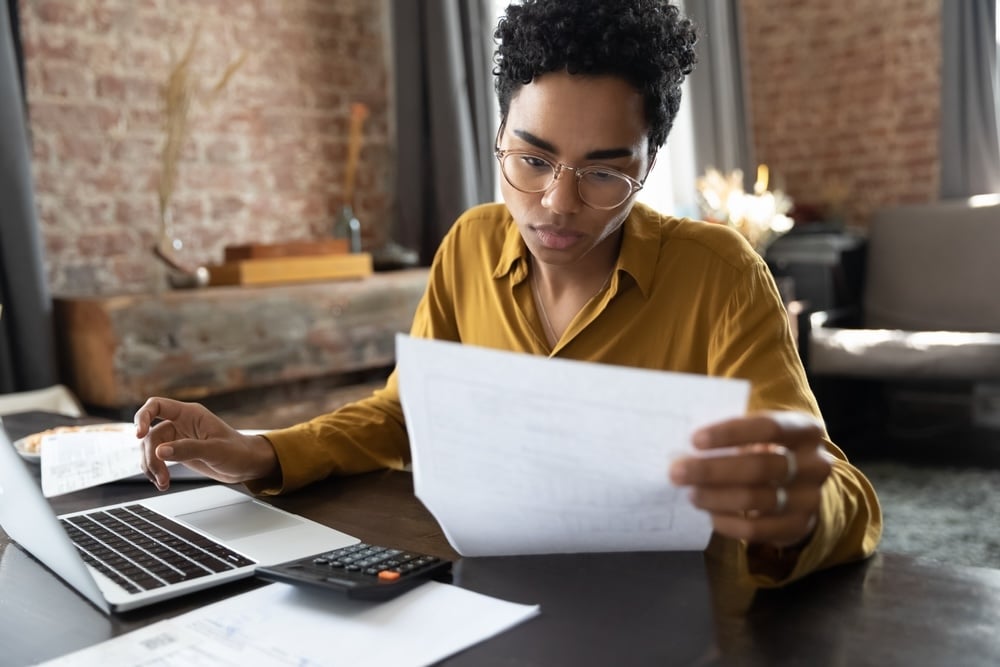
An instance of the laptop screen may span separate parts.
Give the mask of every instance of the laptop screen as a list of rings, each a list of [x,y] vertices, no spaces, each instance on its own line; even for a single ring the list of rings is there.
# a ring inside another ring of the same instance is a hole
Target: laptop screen
[[[41,561],[74,588],[102,610],[109,611],[109,605],[60,524],[48,502],[44,497],[34,477],[16,452],[0,420],[0,525],[8,536]]]

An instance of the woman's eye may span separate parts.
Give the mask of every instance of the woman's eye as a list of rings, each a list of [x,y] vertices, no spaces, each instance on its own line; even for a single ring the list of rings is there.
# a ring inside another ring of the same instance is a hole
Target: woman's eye
[[[589,170],[586,175],[590,179],[596,181],[605,181],[618,178],[617,173],[611,171],[601,170]]]
[[[523,155],[521,158],[524,164],[530,167],[537,168],[543,168],[548,166],[548,163],[544,160],[538,157],[529,155]]]

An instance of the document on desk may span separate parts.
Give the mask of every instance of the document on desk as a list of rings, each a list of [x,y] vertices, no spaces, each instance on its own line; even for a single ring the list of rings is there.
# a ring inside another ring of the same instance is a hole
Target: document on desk
[[[272,584],[154,624],[43,664],[50,667],[125,666],[189,667],[199,665],[271,667],[314,667],[341,665],[356,667],[391,665],[403,667],[432,664],[510,628],[538,614],[539,606],[511,603],[457,587],[432,581],[387,602],[366,602],[283,584]]]
[[[44,436],[41,443],[41,484],[43,495],[51,497],[129,477],[141,472],[141,441],[137,440],[133,429],[128,430],[86,431],[57,433]]]
[[[115,429],[82,431],[47,434],[42,438],[40,460],[42,493],[48,498],[115,481],[146,481],[145,476],[141,472],[141,441],[135,437],[134,425],[129,424],[115,424]],[[204,481],[209,478],[177,462],[167,462],[172,481]],[[243,434],[258,434],[266,431],[256,429],[242,429]]]
[[[451,545],[464,556],[651,550],[704,550],[712,533],[709,515],[690,504],[687,491],[671,484],[667,475],[671,460],[694,453],[689,437],[698,426],[745,413],[749,392],[747,381],[610,366],[493,350],[413,337],[397,335],[397,362],[401,399],[411,446],[415,492],[440,523]]]

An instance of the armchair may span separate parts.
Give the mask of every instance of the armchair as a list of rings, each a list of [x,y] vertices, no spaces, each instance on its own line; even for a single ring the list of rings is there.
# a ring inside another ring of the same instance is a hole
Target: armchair
[[[1000,381],[1000,202],[978,207],[967,200],[883,209],[876,213],[869,228],[866,271],[860,308],[812,312],[806,324],[807,370],[815,386],[822,388],[824,379],[847,378],[872,380],[885,384],[953,389]],[[826,397],[817,389],[822,405]]]

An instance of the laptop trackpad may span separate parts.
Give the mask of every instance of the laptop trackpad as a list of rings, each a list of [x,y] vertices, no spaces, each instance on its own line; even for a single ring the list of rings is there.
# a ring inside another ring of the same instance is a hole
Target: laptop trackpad
[[[247,501],[216,508],[176,515],[176,518],[223,541],[229,541],[298,525],[302,522],[295,517],[260,505],[251,501]]]

